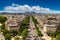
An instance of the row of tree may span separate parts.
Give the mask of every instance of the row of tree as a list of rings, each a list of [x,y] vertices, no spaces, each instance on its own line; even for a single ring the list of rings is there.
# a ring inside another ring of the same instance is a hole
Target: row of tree
[[[36,29],[39,37],[42,37],[43,35],[37,26],[36,25]]]
[[[23,36],[23,40],[25,40],[26,36],[27,36],[28,28],[30,20],[30,16],[27,16],[26,18],[22,23],[19,30],[20,31],[20,35]]]
[[[43,35],[39,29],[36,24],[38,23],[36,18],[33,16],[32,15],[32,19],[35,25],[39,38],[40,37],[44,36]]]

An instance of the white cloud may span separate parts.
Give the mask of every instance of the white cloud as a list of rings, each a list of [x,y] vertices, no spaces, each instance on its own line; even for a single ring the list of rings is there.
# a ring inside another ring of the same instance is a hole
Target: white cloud
[[[3,11],[0,11],[1,14]]]
[[[12,6],[19,6],[19,4],[16,4],[12,3]]]
[[[44,8],[39,6],[33,6],[31,7],[27,5],[22,5],[14,4],[13,2],[12,6],[6,6],[4,9],[4,11],[9,12],[13,12],[20,13],[29,12],[42,13],[60,13],[60,11],[52,10],[48,8]]]

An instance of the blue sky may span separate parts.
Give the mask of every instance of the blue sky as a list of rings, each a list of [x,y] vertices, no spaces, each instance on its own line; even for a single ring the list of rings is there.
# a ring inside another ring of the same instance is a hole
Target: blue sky
[[[4,10],[6,8],[4,7],[11,6],[14,2],[14,4],[23,5],[28,5],[29,7],[34,6],[39,6],[44,8],[48,8],[52,10],[56,10],[60,11],[60,0],[0,0],[0,10]]]

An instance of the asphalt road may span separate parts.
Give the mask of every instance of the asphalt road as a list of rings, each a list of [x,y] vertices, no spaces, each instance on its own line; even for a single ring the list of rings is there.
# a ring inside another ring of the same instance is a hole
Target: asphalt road
[[[28,35],[27,39],[30,40],[34,40],[36,38],[37,34],[37,32],[35,28],[34,22],[32,21],[32,17],[30,17],[30,25],[28,31],[29,31],[27,37]],[[28,38],[29,37],[31,38]]]
[[[46,29],[41,29],[41,28],[37,23],[37,27],[38,26],[40,31],[41,31],[43,35],[42,39],[43,38],[46,40],[51,40],[51,37],[47,35],[48,34],[43,31]]]

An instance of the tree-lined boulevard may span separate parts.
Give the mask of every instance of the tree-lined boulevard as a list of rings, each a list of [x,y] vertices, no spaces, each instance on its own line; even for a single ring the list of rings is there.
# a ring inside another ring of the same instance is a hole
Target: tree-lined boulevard
[[[18,22],[19,24],[20,25],[16,27],[19,27],[19,30],[13,30],[15,29],[10,30],[6,29],[6,28],[5,24],[6,26],[5,22],[8,20],[6,16],[0,16],[0,40],[55,40],[58,39],[56,40],[60,40],[59,36],[60,38],[60,30],[55,31],[57,32],[51,33],[47,33],[45,32],[46,28],[45,26],[43,30],[43,27],[40,26],[38,22],[42,22],[37,20],[40,18],[37,18],[33,15],[26,15],[24,19],[25,20],[20,21],[22,22]],[[17,26],[12,26],[12,28],[15,27]],[[52,21],[51,17],[50,19],[47,20],[50,20],[51,19]],[[15,17],[13,16],[12,16],[13,18]],[[54,18],[54,20],[55,20],[55,19]],[[56,20],[57,20],[57,19],[56,18]],[[14,25],[15,25],[15,24],[14,23]],[[10,26],[9,25],[9,27],[10,27]],[[54,38],[55,38],[55,39],[54,39]]]

